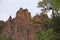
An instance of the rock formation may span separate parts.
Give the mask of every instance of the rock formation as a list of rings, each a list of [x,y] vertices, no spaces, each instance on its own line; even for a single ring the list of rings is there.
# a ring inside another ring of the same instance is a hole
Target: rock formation
[[[4,29],[4,21],[0,21],[0,33],[2,33]]]
[[[10,38],[10,40],[35,40],[34,35],[37,30],[38,29],[42,28],[39,26],[39,27],[40,28],[36,28],[37,26],[35,28],[34,24],[33,26],[32,23],[33,25],[31,15],[29,11],[27,10],[29,9],[25,9],[21,8],[17,11],[16,16],[16,17],[12,19],[11,15],[8,20],[5,22],[0,22],[0,26],[5,28],[4,29],[3,31],[6,36]],[[35,19],[33,20],[39,22],[40,18],[40,16],[36,16],[32,19]],[[6,26],[1,26],[2,24]]]

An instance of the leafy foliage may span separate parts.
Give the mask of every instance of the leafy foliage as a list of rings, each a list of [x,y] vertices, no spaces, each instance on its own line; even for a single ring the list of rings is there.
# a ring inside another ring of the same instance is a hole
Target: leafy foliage
[[[57,16],[52,19],[54,31],[57,33],[60,33],[60,16]]]
[[[58,11],[60,8],[60,0],[43,0],[41,3],[39,0],[38,7],[42,7],[45,8],[45,6],[48,8],[47,5],[48,4],[50,3],[52,5],[49,5],[53,8],[51,9],[52,11],[52,15],[53,15],[52,19],[50,19],[46,16],[45,16],[45,11],[47,10],[47,9],[45,10],[44,9],[44,13],[41,14],[40,17],[41,15],[41,19],[40,23],[44,25],[46,28],[47,26],[47,30],[43,31],[44,30],[38,30],[36,34],[36,36],[37,40],[60,40],[60,14],[58,15],[57,16],[58,12]],[[55,10],[57,13],[54,13]],[[44,15],[44,16],[43,17],[43,15]]]
[[[40,30],[36,33],[37,35],[36,34],[37,40],[60,40],[60,37],[59,39],[60,36],[58,36],[53,32],[53,29],[49,29],[45,31]]]
[[[43,6],[47,4],[46,0],[43,0],[43,2],[39,1],[38,6],[39,7],[45,7]]]
[[[4,36],[3,32],[1,35],[0,33],[0,40],[9,40],[9,38],[8,38],[5,36]]]
[[[45,6],[49,9],[51,9],[57,11],[60,9],[60,0],[44,0],[41,2],[40,0],[38,3],[38,7],[45,7]],[[49,4],[50,4],[50,5],[49,6]]]
[[[54,10],[58,10],[60,7],[60,0],[51,0],[52,7]]]

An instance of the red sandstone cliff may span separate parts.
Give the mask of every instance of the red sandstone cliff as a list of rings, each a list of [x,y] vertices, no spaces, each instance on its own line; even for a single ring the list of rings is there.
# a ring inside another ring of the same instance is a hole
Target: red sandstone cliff
[[[11,40],[35,40],[34,35],[37,30],[37,29],[41,29],[41,26],[39,26],[39,28],[35,28],[35,26],[34,25],[32,25],[33,23],[32,23],[32,18],[31,18],[31,15],[30,12],[28,11],[28,9],[23,9],[23,8],[20,8],[17,12],[16,14],[16,17],[12,19],[11,15],[8,20],[4,23],[5,26],[4,26],[4,31],[3,31],[6,36],[9,37]],[[40,19],[40,16],[39,16],[38,15],[33,18],[34,21],[39,22]],[[37,25],[36,27],[38,27]],[[1,22],[0,23],[1,23]],[[3,23],[3,22],[2,22]],[[1,25],[1,24],[0,25]]]

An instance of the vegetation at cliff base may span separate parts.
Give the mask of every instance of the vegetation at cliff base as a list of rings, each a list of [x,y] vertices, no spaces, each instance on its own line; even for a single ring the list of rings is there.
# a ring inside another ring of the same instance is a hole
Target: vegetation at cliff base
[[[45,31],[40,30],[36,33],[37,35],[37,40],[56,40],[60,40],[59,37],[60,39],[60,36],[56,35],[53,31],[53,29],[49,29]]]
[[[9,38],[7,38],[2,32],[0,35],[0,40],[9,40]]]

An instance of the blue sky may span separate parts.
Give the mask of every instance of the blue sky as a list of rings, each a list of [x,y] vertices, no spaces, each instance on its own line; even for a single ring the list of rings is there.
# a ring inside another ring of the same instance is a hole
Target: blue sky
[[[25,9],[26,8],[31,12],[31,16],[37,15],[35,14],[40,12],[40,10],[41,9],[37,8],[37,3],[41,0],[0,0],[0,20],[4,20],[4,21],[8,19],[10,15],[14,18],[16,15],[16,11],[19,10],[20,7],[23,7]]]

